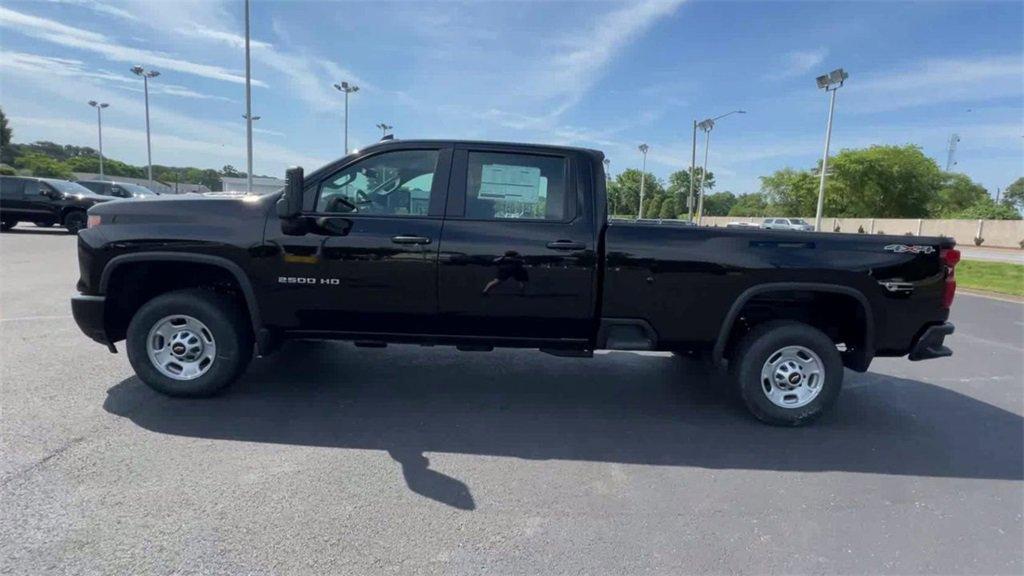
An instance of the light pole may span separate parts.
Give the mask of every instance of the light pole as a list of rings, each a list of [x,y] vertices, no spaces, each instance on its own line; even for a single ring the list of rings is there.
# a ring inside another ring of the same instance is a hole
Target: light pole
[[[346,81],[343,81],[338,84],[334,84],[334,87],[345,94],[345,108],[344,131],[344,153],[347,155],[349,151],[348,144],[348,140],[349,98],[349,94],[359,91],[359,87]]]
[[[705,154],[698,192],[698,197],[697,220],[699,226],[702,222],[705,178],[707,173],[707,167],[710,144],[711,132],[713,129],[716,121],[733,114],[745,114],[745,110],[735,110],[713,118],[705,119],[696,125],[705,132]],[[693,180],[693,174],[691,171],[691,184]]]
[[[641,185],[639,203],[637,219],[643,218],[643,214],[642,212],[645,187],[646,163],[647,153],[649,149],[648,145],[644,143],[639,146],[638,148],[641,153],[643,158],[641,176]]]
[[[844,83],[849,75],[840,67],[827,74],[816,78],[817,86],[831,93],[824,148],[820,177],[819,190],[816,213],[815,230],[820,232],[823,214],[826,175],[835,102],[836,92]]]
[[[383,122],[376,124],[376,127],[382,130],[382,139],[387,136],[389,130],[393,129],[393,126],[387,124]]]
[[[693,119],[692,145],[691,156],[691,169],[689,175],[689,186],[688,209],[688,221],[692,222],[693,216],[694,184],[694,180],[696,164],[696,154],[697,134],[698,122]]]
[[[109,106],[109,103],[99,103],[96,101],[92,100],[87,103],[96,109],[97,113],[98,131],[99,160],[100,164],[100,179],[104,180],[104,161],[102,143],[102,127],[101,110]]]
[[[147,146],[147,177],[151,186],[153,181],[152,172],[151,143],[150,130],[149,108],[148,99],[148,79],[157,77],[161,74],[155,70],[146,70],[140,65],[131,67],[131,71],[144,79],[145,108],[146,124]]]
[[[247,136],[247,194],[252,194],[253,150],[252,123],[254,119],[251,112],[251,71],[250,48],[250,0],[245,0],[245,84],[246,112],[244,116],[246,120]]]

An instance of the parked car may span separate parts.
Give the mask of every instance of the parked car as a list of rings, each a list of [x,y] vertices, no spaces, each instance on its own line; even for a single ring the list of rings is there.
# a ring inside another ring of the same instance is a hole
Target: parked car
[[[0,229],[6,231],[12,228],[20,222],[32,222],[45,227],[59,224],[65,227],[70,233],[76,234],[87,226],[87,210],[96,204],[112,200],[112,198],[98,195],[84,187],[72,182],[56,179],[14,176],[0,176]]]
[[[799,218],[768,218],[762,223],[761,228],[773,230],[814,231],[814,226]]]
[[[78,184],[91,190],[97,194],[119,198],[145,198],[157,196],[157,193],[143,186],[134,183],[100,180],[91,180],[87,181],[77,181]]]
[[[955,289],[953,269],[960,257],[951,238],[849,235],[668,225],[655,222],[608,221],[602,152],[578,148],[500,143],[426,140],[385,142],[360,150],[305,176],[301,167],[288,170],[286,189],[273,195],[238,197],[162,197],[146,202],[115,202],[90,208],[90,227],[79,235],[80,293],[72,298],[73,315],[84,333],[115,351],[114,343],[125,340],[129,360],[139,378],[157,391],[174,396],[210,396],[244,373],[254,353],[268,355],[287,339],[340,339],[371,348],[397,343],[455,346],[463,350],[484,351],[499,347],[535,348],[559,356],[588,357],[597,349],[670,351],[704,357],[729,370],[742,398],[755,417],[773,424],[798,425],[817,417],[837,400],[846,368],[864,372],[877,356],[906,356],[919,361],[953,354],[942,342],[954,329],[947,321]]]

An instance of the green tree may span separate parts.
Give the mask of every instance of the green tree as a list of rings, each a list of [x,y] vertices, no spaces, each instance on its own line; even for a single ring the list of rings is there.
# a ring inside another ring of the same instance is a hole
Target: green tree
[[[901,146],[875,146],[858,150],[845,150],[836,155],[829,164],[831,174],[827,180],[826,197],[828,201],[826,213],[830,216],[851,217],[900,218],[928,218],[936,193],[943,181],[943,174],[934,160],[924,155],[919,147],[911,145]],[[804,210],[799,213],[788,215],[809,216],[815,213],[804,204]]]
[[[946,173],[930,210],[931,216],[937,218],[948,218],[952,215],[960,213],[977,204],[989,198],[987,190],[963,174],[953,173]]]
[[[221,173],[226,177],[242,177],[246,176],[246,174],[237,170],[231,165],[226,165],[222,168]]]
[[[1011,206],[1019,211],[1024,209],[1024,177],[1019,177],[1004,190],[1002,197],[1002,202]]]
[[[703,213],[708,216],[723,216],[728,215],[730,211],[737,201],[737,197],[732,193],[727,191],[707,194],[704,200]]]
[[[15,166],[18,168],[28,170],[35,176],[65,179],[73,178],[72,171],[62,162],[40,154],[28,154],[15,159]]]
[[[984,219],[1007,220],[1019,220],[1022,218],[1020,212],[1012,206],[1002,203],[997,203],[991,198],[986,195],[983,199],[958,213],[955,213],[944,216],[945,218],[964,219]]]
[[[768,216],[768,202],[763,193],[751,193],[738,196],[735,203],[728,212],[728,216]]]
[[[668,194],[662,202],[658,217],[664,219],[674,219],[679,216],[675,196]]]
[[[6,116],[0,107],[0,162],[6,163],[13,162],[13,156],[11,148],[11,143],[13,135],[12,129]]]
[[[13,134],[12,128],[10,126],[7,118],[1,107],[0,110],[0,147],[7,147],[11,142]]]
[[[641,176],[641,171],[634,169],[627,169],[621,173],[608,185],[609,195],[609,209],[613,215],[633,216],[638,213]],[[645,213],[650,199],[664,194],[664,189],[661,183],[653,174],[647,173],[645,179]]]
[[[656,195],[652,197],[644,197],[644,212],[643,217],[648,218],[658,218],[661,210],[661,206],[664,200],[664,196],[660,195]],[[646,196],[646,190],[644,195]]]
[[[786,168],[775,172],[769,176],[761,177],[761,194],[773,213],[789,216],[810,216],[816,214],[816,205],[818,193],[818,182],[816,176],[809,172]]]

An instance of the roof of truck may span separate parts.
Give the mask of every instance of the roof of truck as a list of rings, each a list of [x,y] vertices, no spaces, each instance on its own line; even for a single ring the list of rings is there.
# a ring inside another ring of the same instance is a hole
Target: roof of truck
[[[526,143],[516,142],[445,139],[414,139],[408,140],[396,139],[380,140],[358,151],[362,151],[398,145],[406,146],[411,145],[439,145],[437,144],[460,146],[502,147],[506,146],[522,148],[530,148],[540,150],[567,150],[585,154],[598,158],[599,160],[604,158],[604,154],[599,150],[587,148],[553,144]]]

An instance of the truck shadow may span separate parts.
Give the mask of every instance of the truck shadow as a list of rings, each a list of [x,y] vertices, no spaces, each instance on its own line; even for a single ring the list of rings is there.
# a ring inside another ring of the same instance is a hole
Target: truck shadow
[[[1016,414],[933,384],[875,374],[847,373],[847,385],[837,409],[809,428],[778,429],[755,422],[725,388],[720,376],[697,363],[675,358],[612,353],[589,359],[555,358],[532,351],[500,351],[475,356],[446,349],[393,346],[386,350],[354,348],[346,343],[292,343],[275,356],[255,361],[246,376],[222,396],[203,400],[172,399],[156,394],[133,376],[110,388],[103,408],[153,432],[203,438],[387,451],[400,466],[407,485],[415,493],[466,511],[476,507],[466,484],[429,468],[428,452],[731,469],[819,472],[835,471],[918,476],[1019,480],[1024,478],[1024,420]]]

